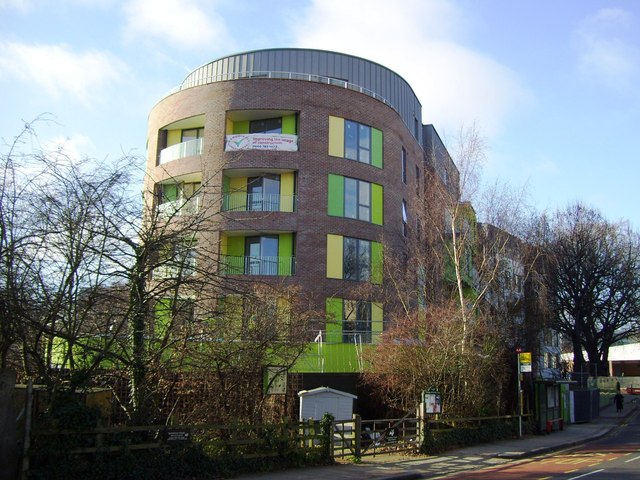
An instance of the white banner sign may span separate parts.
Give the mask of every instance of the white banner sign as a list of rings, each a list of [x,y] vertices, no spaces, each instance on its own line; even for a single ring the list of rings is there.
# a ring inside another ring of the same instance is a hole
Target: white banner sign
[[[248,150],[265,150],[288,151],[297,151],[297,135],[287,134],[234,134],[226,136],[226,142],[225,151]]]

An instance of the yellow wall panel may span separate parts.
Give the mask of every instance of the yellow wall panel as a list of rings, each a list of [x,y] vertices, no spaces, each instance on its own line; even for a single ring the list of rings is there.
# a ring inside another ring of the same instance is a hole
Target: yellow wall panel
[[[179,130],[169,130],[167,133],[167,146],[170,146],[175,145],[181,143],[182,135],[182,130],[178,129]]]
[[[379,343],[380,339],[380,335],[383,331],[383,310],[382,303],[372,302],[371,306],[372,334],[372,343]]]
[[[329,116],[329,136],[328,155],[339,157],[344,157],[344,118]]]
[[[342,279],[343,273],[343,237],[338,235],[328,234],[327,237],[327,253],[326,257],[327,265],[327,278],[331,278]]]
[[[294,185],[295,172],[285,172],[287,173],[282,173],[280,179],[281,183],[280,187],[281,191],[280,204],[280,211],[285,212],[294,212],[294,204],[293,199],[295,183]]]

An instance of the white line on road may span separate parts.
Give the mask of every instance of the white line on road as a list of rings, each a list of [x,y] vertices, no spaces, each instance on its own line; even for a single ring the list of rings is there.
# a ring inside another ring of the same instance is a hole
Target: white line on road
[[[566,480],[574,480],[588,476],[593,474],[598,473],[604,470],[605,469],[600,469],[598,470],[597,470],[583,474],[578,476],[572,477]]]
[[[625,463],[627,463],[640,459],[640,456],[626,460],[625,459]]]

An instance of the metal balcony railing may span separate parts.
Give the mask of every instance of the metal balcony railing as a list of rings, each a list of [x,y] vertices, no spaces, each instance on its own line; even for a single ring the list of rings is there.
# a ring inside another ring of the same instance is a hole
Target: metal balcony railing
[[[172,201],[167,201],[158,205],[158,213],[160,217],[165,218],[174,216],[191,215],[198,213],[200,211],[201,201],[201,197],[198,195],[188,199],[179,199]]]
[[[295,257],[263,256],[259,257],[251,256],[237,256],[223,255],[221,258],[221,270],[223,274],[232,275],[241,275],[290,276],[295,274]]]
[[[295,209],[295,195],[264,194],[247,194],[244,192],[234,192],[223,195],[223,202],[222,211],[260,211],[267,212],[271,211],[276,212],[293,212]]]

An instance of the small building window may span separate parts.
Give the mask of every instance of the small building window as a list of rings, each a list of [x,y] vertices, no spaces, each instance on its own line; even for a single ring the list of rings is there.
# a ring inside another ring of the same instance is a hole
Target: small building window
[[[402,226],[403,236],[407,236],[408,234],[407,221],[407,203],[404,199],[402,202]]]
[[[407,185],[407,153],[406,149],[402,146],[401,155],[401,174],[402,182]]]
[[[249,134],[258,134],[260,133],[267,134],[273,133],[278,134],[282,134],[282,117],[265,119],[258,120],[254,120],[250,122],[249,127]]]

